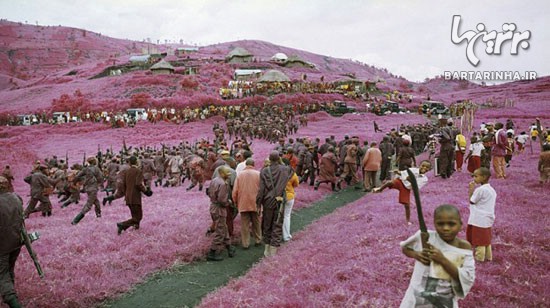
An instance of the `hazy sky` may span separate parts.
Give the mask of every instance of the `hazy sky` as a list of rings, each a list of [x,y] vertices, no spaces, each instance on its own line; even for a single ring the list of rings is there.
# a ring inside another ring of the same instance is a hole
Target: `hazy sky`
[[[313,1],[291,0],[264,1],[238,0],[92,0],[0,0],[0,18],[43,25],[60,25],[82,28],[117,38],[127,38],[141,41],[146,38],[176,41],[204,45],[242,39],[258,39],[285,46],[340,58],[349,58],[389,69],[393,73],[415,81],[441,74],[445,71],[535,71],[540,76],[550,75],[550,21],[550,0],[522,1],[493,1],[479,0],[447,1],[425,0],[391,1],[317,0]],[[487,31],[495,30],[501,32],[504,23],[515,23],[519,32],[531,31],[528,50],[520,48],[518,55],[510,55],[511,43],[504,43],[501,56],[485,54],[486,44],[479,39],[474,46],[481,63],[475,68],[466,59],[466,41],[457,46],[451,42],[451,27],[453,15],[461,15],[462,20],[459,34],[469,30],[476,30],[477,23],[484,23]]]

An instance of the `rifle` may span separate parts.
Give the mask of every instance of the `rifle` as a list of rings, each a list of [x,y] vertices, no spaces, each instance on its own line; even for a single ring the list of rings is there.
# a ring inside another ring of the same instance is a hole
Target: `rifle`
[[[125,155],[128,153],[128,149],[126,145],[125,138],[123,138],[123,151]]]
[[[421,203],[418,186],[417,182],[416,177],[410,168],[407,168],[408,179],[411,184],[411,189],[413,190],[418,217],[419,224],[421,235],[422,248],[428,248],[428,242],[429,236],[422,211]]]
[[[128,150],[126,145],[125,138],[123,138],[123,146],[121,150],[121,164],[122,166],[125,162],[125,155],[129,154],[127,153],[127,149]]]
[[[281,196],[276,196],[275,198],[278,205],[277,208],[277,217],[276,221],[279,223],[283,223],[284,217],[284,212],[286,204],[286,191],[284,188]],[[274,181],[271,169],[271,165],[267,168],[267,173],[269,177],[271,186],[274,191],[275,188]]]
[[[36,268],[40,278],[44,278],[44,273],[36,255],[31,245],[32,241],[29,236],[26,229],[25,225],[23,224],[21,231],[22,240],[30,256],[31,257]]]
[[[220,143],[217,138],[215,139],[214,140],[214,150],[216,154],[218,154],[219,148]]]
[[[102,168],[102,154],[100,146],[100,144],[98,144],[98,152],[97,154],[98,166],[101,170]]]

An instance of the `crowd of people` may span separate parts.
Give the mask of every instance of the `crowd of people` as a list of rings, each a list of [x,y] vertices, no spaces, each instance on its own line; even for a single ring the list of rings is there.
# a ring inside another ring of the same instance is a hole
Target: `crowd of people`
[[[0,114],[0,126],[7,126],[29,125],[48,124],[60,124],[76,122],[82,122],[101,123],[109,125],[114,128],[125,127],[132,127],[139,121],[148,121],[152,123],[167,122],[177,124],[193,122],[207,119],[214,116],[222,116],[228,119],[239,118],[243,115],[254,114],[268,109],[274,111],[295,114],[303,114],[319,111],[321,107],[318,103],[312,102],[308,103],[284,104],[274,104],[268,103],[256,105],[249,104],[229,105],[206,105],[199,107],[169,108],[140,108],[128,109],[128,111],[116,111],[88,112],[72,111],[51,113],[45,111],[33,114],[22,115],[8,114]]]
[[[356,87],[355,83],[329,82],[301,82],[283,81],[261,82],[246,80],[230,80],[227,86],[219,89],[220,97],[224,99],[235,99],[258,95],[265,95],[270,96],[285,93],[333,94],[342,94],[348,97],[358,98],[367,93],[369,87],[368,82],[364,85]]]
[[[481,210],[482,219],[471,218],[468,222],[468,245],[455,239],[458,232],[443,236],[439,229],[430,238],[438,239],[464,251],[475,247],[475,259],[479,261],[492,260],[490,243],[495,195],[488,186],[481,190],[477,185],[488,185],[491,164],[496,178],[506,179],[506,168],[512,157],[525,151],[527,139],[544,139],[539,165],[541,183],[550,180],[550,146],[548,132],[539,126],[529,137],[524,132],[516,136],[514,123],[510,120],[505,123],[484,123],[478,132],[472,133],[468,155],[466,139],[450,120],[444,127],[430,123],[404,126],[388,131],[380,142],[361,140],[356,136],[345,136],[341,141],[330,135],[322,143],[320,138],[292,137],[300,125],[307,125],[307,119],[299,115],[301,109],[296,106],[241,106],[241,108],[222,108],[208,111],[226,117],[225,127],[215,122],[212,141],[204,138],[193,142],[186,141],[174,146],[142,147],[127,147],[125,143],[118,154],[109,149],[70,167],[67,161],[54,156],[35,163],[32,172],[24,179],[30,186],[30,199],[24,210],[22,199],[13,193],[13,176],[9,166],[5,167],[0,178],[2,206],[2,225],[10,224],[14,235],[22,223],[14,216],[27,218],[37,212],[46,217],[53,215],[51,197],[57,195],[61,209],[79,203],[81,193],[87,193],[86,201],[71,223],[77,226],[93,206],[96,217],[100,218],[104,208],[115,200],[123,198],[130,211],[131,219],[117,223],[117,233],[121,234],[129,228],[139,229],[142,218],[142,195],[151,196],[155,187],[180,187],[188,180],[186,191],[204,189],[210,201],[211,225],[205,227],[212,240],[207,260],[222,261],[225,249],[230,258],[237,252],[232,244],[233,222],[237,215],[241,215],[241,245],[245,250],[250,246],[252,236],[255,245],[264,245],[264,256],[272,256],[283,242],[291,240],[290,219],[299,184],[310,185],[316,190],[323,184],[330,184],[330,189],[336,192],[345,184],[365,191],[379,193],[388,187],[399,190],[398,202],[404,206],[406,222],[410,224],[410,193],[414,188],[406,171],[410,170],[414,175],[418,189],[428,184],[427,173],[435,166],[437,175],[444,179],[450,178],[454,172],[461,172],[464,161],[475,179],[469,186],[472,215],[476,213],[476,206],[489,209],[488,219]],[[12,284],[13,270],[21,245],[2,241],[2,284],[9,285],[1,291],[5,302],[16,308],[17,298]],[[444,264],[445,256],[441,252],[442,243],[433,242],[420,252],[416,245],[420,237],[416,235],[403,243],[404,254],[426,264],[429,260]],[[275,145],[259,171],[253,157],[252,140],[261,138]],[[453,206],[436,209],[435,220],[452,221],[455,227],[463,225]],[[426,150],[430,152],[429,159],[418,163],[415,157]],[[457,265],[443,267],[456,280]],[[469,265],[458,269],[472,275],[472,269]],[[439,151],[436,161],[431,158],[438,147]],[[463,295],[469,289],[466,282]]]

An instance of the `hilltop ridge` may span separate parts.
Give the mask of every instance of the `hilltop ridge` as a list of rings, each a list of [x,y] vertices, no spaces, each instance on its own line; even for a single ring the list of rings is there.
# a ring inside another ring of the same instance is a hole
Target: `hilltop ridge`
[[[277,69],[287,75],[291,81],[332,82],[340,80],[353,80],[374,82],[382,93],[397,91],[417,97],[413,104],[430,95],[435,99],[440,99],[447,103],[473,95],[485,99],[492,97],[494,93],[514,93],[514,88],[518,87],[522,93],[536,92],[547,87],[550,78],[545,77],[533,82],[520,82],[497,86],[486,87],[463,80],[445,80],[439,77],[428,79],[422,83],[411,82],[384,69],[349,59],[340,59],[283,46],[260,40],[244,40],[227,42],[201,47],[189,54],[178,55],[178,49],[188,45],[180,44],[157,44],[113,38],[87,30],[60,26],[48,26],[32,25],[0,20],[0,105],[3,112],[31,112],[51,109],[53,101],[65,94],[81,93],[92,107],[113,109],[127,105],[127,101],[135,94],[146,93],[159,104],[181,104],[192,100],[205,102],[219,100],[219,89],[233,79],[235,70],[241,68]],[[131,69],[115,76],[110,76],[109,71],[128,64],[130,56],[148,53],[162,55],[166,61],[179,65],[190,65],[198,70],[194,75],[186,75],[180,70],[178,74],[162,75],[152,75],[148,69]],[[247,63],[227,63],[224,58],[237,47],[242,48],[249,52],[254,60]],[[280,53],[306,64],[302,66],[283,66],[271,60],[274,55]],[[185,88],[182,83],[199,84],[193,88]]]

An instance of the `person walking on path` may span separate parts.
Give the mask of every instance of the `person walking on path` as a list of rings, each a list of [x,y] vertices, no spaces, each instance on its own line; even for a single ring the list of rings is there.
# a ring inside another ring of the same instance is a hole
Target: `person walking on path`
[[[296,173],[294,172],[291,178],[287,183],[285,190],[286,196],[286,201],[284,209],[283,228],[283,241],[286,242],[293,238],[290,231],[291,220],[291,216],[296,194],[295,188],[299,186],[299,179]]]
[[[382,156],[382,160],[380,168],[380,181],[383,182],[390,179],[390,173],[392,157],[395,153],[394,145],[390,141],[389,136],[384,136],[382,141],[379,147]]]
[[[256,204],[260,212],[263,210],[262,223],[263,238],[265,245],[264,255],[269,256],[274,255],[281,243],[282,237],[283,211],[282,207],[285,205],[286,194],[285,190],[288,182],[294,173],[290,167],[281,164],[278,151],[272,151],[269,156],[269,166],[264,167],[261,171],[260,176],[260,187],[258,195],[256,199]]]
[[[260,184],[260,172],[254,169],[255,162],[252,158],[248,158],[245,162],[246,166],[244,170],[239,173],[235,181],[232,193],[232,198],[239,211],[241,218],[241,239],[242,247],[246,249],[250,246],[250,234],[251,233],[255,240],[255,245],[260,245],[262,240],[260,218],[258,215],[256,208],[256,199]]]
[[[338,178],[336,174],[338,167],[338,161],[336,157],[334,148],[331,144],[327,150],[327,152],[322,155],[320,162],[319,171],[319,175],[314,185],[314,190],[318,190],[321,183],[330,183],[331,185],[332,191],[339,191],[341,188],[337,187]]]
[[[366,152],[362,161],[362,167],[364,171],[364,191],[367,192],[372,190],[376,185],[376,177],[377,173],[380,169],[381,164],[382,160],[382,153],[378,148],[376,142],[372,142],[369,149]]]
[[[236,251],[235,247],[231,245],[227,224],[227,209],[229,205],[229,186],[227,182],[231,173],[228,166],[219,166],[219,176],[214,178],[210,183],[208,190],[208,195],[210,199],[210,213],[214,226],[214,234],[208,255],[207,256],[207,260],[212,261],[222,261],[223,257],[221,254],[225,248],[228,250],[228,256],[233,257]]]

